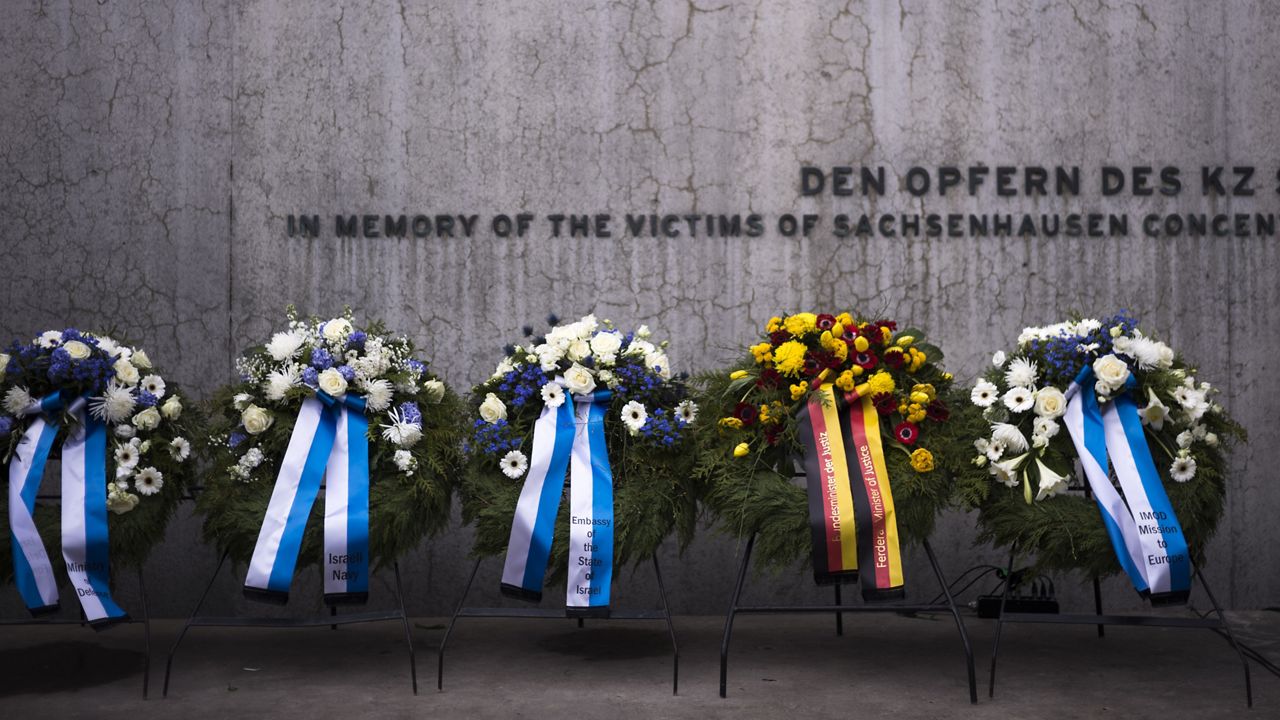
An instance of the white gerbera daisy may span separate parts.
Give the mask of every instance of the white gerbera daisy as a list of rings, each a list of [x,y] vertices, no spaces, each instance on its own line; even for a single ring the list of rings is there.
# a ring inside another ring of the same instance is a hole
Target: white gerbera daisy
[[[89,404],[92,415],[96,418],[104,420],[112,424],[122,423],[132,416],[136,401],[130,389],[114,382],[107,387],[102,396],[91,399]]]
[[[1169,471],[1172,479],[1178,482],[1186,482],[1194,478],[1197,468],[1194,458],[1187,456],[1176,458],[1171,466]]]
[[[35,342],[44,348],[53,348],[58,346],[61,342],[62,335],[60,332],[51,330],[43,333],[37,338]]]
[[[1031,409],[1034,404],[1034,393],[1027,388],[1021,387],[1013,387],[1003,395],[1003,403],[1011,412],[1024,412]]]
[[[387,379],[363,380],[361,385],[366,401],[366,407],[372,412],[382,412],[390,406],[394,393],[392,384]]]
[[[283,399],[289,390],[300,384],[301,380],[300,372],[297,366],[291,364],[283,369],[272,371],[263,384],[263,393],[268,400],[279,401]]]
[[[998,460],[1003,456],[1005,449],[1005,445],[1001,442],[997,440],[992,440],[987,443],[985,454],[990,461],[994,462]]]
[[[20,415],[34,402],[26,387],[15,386],[7,391],[4,398],[4,409],[11,415]]]
[[[140,383],[140,388],[152,394],[158,399],[163,398],[166,390],[166,384],[162,377],[155,374],[143,377]]]
[[[1009,365],[1005,375],[1006,382],[1011,386],[1033,387],[1038,377],[1038,367],[1034,362],[1024,358],[1020,357],[1012,360]]]
[[[169,444],[170,452],[173,458],[179,462],[183,462],[190,456],[190,444],[188,440],[182,437],[175,437]]]
[[[1006,449],[1016,453],[1026,452],[1028,448],[1028,442],[1023,434],[1016,426],[1006,423],[998,423],[992,426],[992,441],[1003,445]]]
[[[621,411],[621,417],[624,423],[628,428],[632,435],[638,434],[648,418],[646,409],[644,405],[637,401],[633,400],[624,405]]]
[[[971,401],[976,405],[984,408],[989,407],[996,401],[998,394],[998,390],[997,386],[984,379],[977,382],[971,392]]]
[[[564,402],[564,391],[561,385],[555,382],[548,382],[542,386],[540,393],[545,405],[548,407],[555,408],[561,406]]]
[[[521,452],[516,449],[505,454],[500,461],[500,465],[504,474],[509,478],[516,479],[522,476],[526,471],[528,462],[526,456]]]
[[[685,400],[677,405],[675,412],[678,421],[686,425],[690,425],[696,420],[698,409],[697,404],[691,400]]]
[[[149,496],[158,493],[163,487],[163,475],[160,471],[153,467],[148,467],[139,471],[135,477],[134,482],[136,490],[142,495]]]
[[[125,443],[117,446],[114,455],[118,469],[123,470],[130,470],[136,466],[140,459],[141,454],[138,446],[132,443]]]

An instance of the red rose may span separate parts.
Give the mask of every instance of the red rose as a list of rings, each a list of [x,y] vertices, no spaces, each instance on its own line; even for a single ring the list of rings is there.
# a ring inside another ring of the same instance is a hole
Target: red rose
[[[829,314],[818,314],[816,321],[816,326],[821,331],[831,330],[835,324],[835,317]]]
[[[872,397],[873,404],[880,415],[886,416],[892,414],[898,407],[898,403],[893,393],[879,393]]]
[[[927,417],[936,422],[944,422],[948,420],[950,415],[949,408],[940,400],[935,400],[928,405],[926,409]]]
[[[903,422],[894,427],[894,436],[901,442],[906,445],[913,445],[917,440],[919,433],[918,427],[910,422]]]

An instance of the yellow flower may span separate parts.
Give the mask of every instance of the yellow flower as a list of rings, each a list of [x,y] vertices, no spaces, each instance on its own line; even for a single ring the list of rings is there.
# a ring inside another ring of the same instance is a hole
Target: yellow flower
[[[881,326],[882,343],[886,344],[890,342],[892,334],[888,327]]]
[[[911,453],[911,465],[914,470],[919,473],[924,473],[932,471],[935,466],[933,455],[927,450],[923,448],[918,448]]]
[[[843,340],[839,340],[834,337],[831,331],[824,331],[820,337],[820,343],[823,349],[832,353],[841,363],[847,358],[848,350],[848,346]]]
[[[792,340],[784,343],[775,350],[775,359],[776,369],[783,375],[796,376],[804,367],[806,347],[803,343]]]
[[[883,393],[890,393],[894,391],[896,387],[893,379],[891,375],[884,371],[879,371],[870,377],[867,384],[870,392],[873,396]]]
[[[782,328],[782,319],[774,315],[767,323],[766,328],[766,333],[772,334]]]
[[[908,369],[909,373],[915,373],[921,368],[926,361],[926,355],[922,352],[913,347],[909,348],[911,363]]]
[[[793,336],[802,336],[816,330],[816,324],[817,318],[816,314],[810,313],[797,313],[786,318],[784,325],[785,329]]]
[[[917,403],[910,403],[907,408],[908,412],[904,414],[908,422],[916,423],[920,423],[926,418],[927,414],[925,407]]]
[[[854,373],[850,370],[846,370],[839,375],[835,382],[836,386],[847,392],[851,392],[855,388]],[[855,366],[856,369],[861,370],[861,368]]]
[[[914,336],[908,335],[904,335],[897,340],[896,343],[899,347],[907,347],[911,345],[915,340]]]
[[[855,378],[860,376],[864,374],[864,368],[854,365],[856,366],[851,367],[850,370]]]
[[[831,334],[837,338],[842,336],[844,331],[844,326],[837,321],[833,326],[830,331]]]
[[[912,391],[913,396],[917,393],[923,394],[926,396],[924,400],[920,400],[916,401],[925,403],[932,402],[937,396],[936,390],[932,384],[926,384],[917,384],[913,386]]]
[[[801,399],[808,391],[808,385],[807,381],[801,381],[800,383],[791,385],[790,388],[791,399],[794,401]]]
[[[769,414],[770,410],[770,406],[767,404],[763,404],[759,406],[758,419],[761,424],[767,424],[771,422],[771,419]]]
[[[750,451],[748,443],[743,442],[738,444],[733,451],[733,456],[736,458],[740,458],[748,455]]]
[[[854,321],[849,312],[843,312],[836,316],[836,321],[840,326],[849,327],[854,325]]]
[[[863,336],[860,335],[854,339],[854,347],[857,352],[866,352],[870,345],[869,341]]]
[[[734,417],[724,417],[719,420],[719,424],[723,427],[734,429],[741,429],[743,425],[742,421],[738,418]]]
[[[922,404],[926,404],[930,402],[930,398],[925,392],[913,391],[910,396],[911,403]]]
[[[773,358],[772,347],[771,343],[767,342],[763,342],[756,345],[751,346],[751,351],[757,364],[761,364]]]
[[[730,380],[738,380],[743,378],[747,376],[748,374],[746,370],[740,370],[742,369],[731,372],[729,376]]]
[[[945,381],[951,381],[955,377],[951,373],[947,372],[943,372],[941,377]]]

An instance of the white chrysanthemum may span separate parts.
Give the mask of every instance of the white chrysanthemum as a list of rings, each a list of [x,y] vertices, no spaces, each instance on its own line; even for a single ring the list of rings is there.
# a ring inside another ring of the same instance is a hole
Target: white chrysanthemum
[[[1148,405],[1138,411],[1140,417],[1143,424],[1148,425],[1154,430],[1158,431],[1162,430],[1164,423],[1168,416],[1170,410],[1159,399],[1152,390],[1148,389],[1149,399]]]
[[[409,450],[396,450],[393,456],[393,460],[396,465],[404,474],[409,475],[416,469],[417,463],[416,459]]]
[[[1186,482],[1194,478],[1197,468],[1194,458],[1188,456],[1176,458],[1172,464],[1169,471],[1172,479],[1178,482]]]
[[[399,421],[398,416],[393,412],[391,416],[396,421],[389,425],[384,425],[383,437],[390,442],[401,447],[411,447],[422,438],[422,430],[419,425]]]
[[[1013,386],[1033,387],[1038,379],[1038,367],[1034,362],[1024,358],[1018,357],[1011,361],[1006,371],[1005,378],[1008,385]]]
[[[105,421],[111,424],[117,424],[129,420],[132,416],[136,401],[130,389],[126,387],[113,382],[107,388],[102,396],[92,398],[89,403],[90,411],[94,417]]]
[[[971,401],[976,405],[984,408],[989,407],[996,402],[998,395],[998,387],[984,378],[976,383],[971,393]]]
[[[110,337],[104,336],[98,336],[98,348],[105,352],[109,357],[114,358],[121,353],[121,348],[120,344]]]
[[[152,374],[142,378],[139,387],[155,396],[158,399],[163,398],[166,390],[166,383],[160,375]]]
[[[548,407],[554,408],[559,407],[564,403],[565,396],[564,391],[560,384],[553,382],[548,382],[542,386],[540,393],[544,403]]]
[[[190,444],[188,440],[182,437],[175,437],[169,444],[171,456],[179,462],[183,462],[189,457],[190,451]]]
[[[1031,409],[1034,404],[1034,393],[1029,389],[1022,387],[1013,387],[1003,395],[1003,403],[1011,412],[1024,412]]]
[[[993,354],[992,361],[992,365],[998,368],[1003,366],[1007,357],[1003,351],[998,351]]]
[[[698,407],[696,403],[691,400],[685,400],[678,404],[675,410],[675,414],[678,421],[686,425],[689,425],[695,422],[697,415]]]
[[[137,491],[142,495],[149,496],[158,493],[164,486],[163,475],[160,471],[153,467],[147,467],[137,472],[134,481],[134,485]]]
[[[365,396],[366,406],[371,412],[382,412],[390,406],[394,393],[392,384],[387,379],[363,380],[361,388]]]
[[[516,449],[505,454],[500,461],[500,465],[503,473],[509,478],[516,479],[520,477],[525,473],[528,463],[526,456],[521,452]]]
[[[992,426],[992,440],[1003,445],[1006,449],[1016,453],[1026,452],[1028,448],[1028,441],[1020,430],[1014,425],[1006,423],[998,423]]]
[[[291,364],[280,370],[275,370],[268,374],[267,378],[263,385],[263,393],[268,400],[277,401],[283,400],[289,390],[301,383],[301,375],[297,365]]]
[[[637,435],[648,419],[647,411],[644,405],[638,401],[632,400],[625,405],[621,410],[621,417],[624,423],[628,428],[632,435]]]
[[[4,398],[4,405],[6,412],[12,415],[20,415],[33,403],[33,399],[26,387],[15,386],[7,391]]]
[[[305,343],[306,337],[304,333],[294,330],[275,333],[266,346],[267,353],[276,361],[284,361],[294,357]]]
[[[1088,335],[1097,330],[1101,329],[1101,322],[1096,319],[1088,318],[1078,322],[1075,329],[1077,336],[1083,337]]]
[[[1135,331],[1134,336],[1125,343],[1125,347],[1121,348],[1121,341],[1126,338],[1117,338],[1114,344],[1117,350],[1131,356],[1141,369],[1151,369],[1157,367],[1161,364],[1163,355],[1159,344]]]
[[[114,455],[118,469],[131,470],[136,466],[140,459],[141,454],[137,445],[133,443],[125,443],[117,446]]]

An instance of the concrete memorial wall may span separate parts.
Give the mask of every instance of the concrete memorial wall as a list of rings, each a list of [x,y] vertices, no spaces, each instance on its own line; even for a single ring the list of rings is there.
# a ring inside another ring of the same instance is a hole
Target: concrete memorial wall
[[[459,391],[486,377],[524,324],[593,312],[628,326],[646,322],[669,339],[676,370],[703,371],[725,365],[780,311],[851,309],[923,326],[947,353],[947,367],[968,382],[1028,324],[1045,324],[1072,310],[1102,316],[1125,307],[1199,365],[1251,438],[1233,457],[1226,514],[1208,554],[1222,601],[1242,609],[1280,601],[1279,488],[1271,455],[1280,445],[1276,380],[1280,325],[1276,218],[1280,218],[1280,12],[1269,2],[820,2],[184,2],[24,2],[7,3],[0,26],[0,232],[4,261],[0,337],[28,337],[48,327],[113,328],[140,345],[190,392],[203,396],[231,378],[234,356],[280,324],[286,303],[328,317],[347,305],[413,336]],[[216,558],[187,507],[147,566],[153,613],[186,614]],[[663,556],[676,612],[722,613],[731,586],[737,542],[704,532],[677,563],[672,547]],[[452,607],[469,567],[470,531],[459,526],[404,560],[411,613],[440,615]],[[973,543],[973,517],[951,513],[934,539],[951,574],[1001,556]],[[755,579],[752,594],[785,602],[818,598],[807,572]],[[654,585],[645,570],[620,575],[619,602],[650,604]],[[913,552],[906,577],[926,599],[934,593],[924,557]],[[210,609],[225,611],[240,603],[237,577],[226,574]],[[532,215],[524,234],[495,232],[494,217]],[[1111,607],[1138,604],[1126,581],[1106,584]],[[476,602],[496,599],[498,562],[489,563]],[[822,191],[804,195],[802,166],[822,175]],[[1063,601],[1085,604],[1089,593],[1059,580]],[[310,571],[299,597],[320,599]],[[20,613],[16,592],[6,592],[0,608]],[[375,602],[388,600],[382,576],[374,582]],[[1076,167],[1080,190],[1061,186]],[[969,216],[987,217],[985,236]]]

